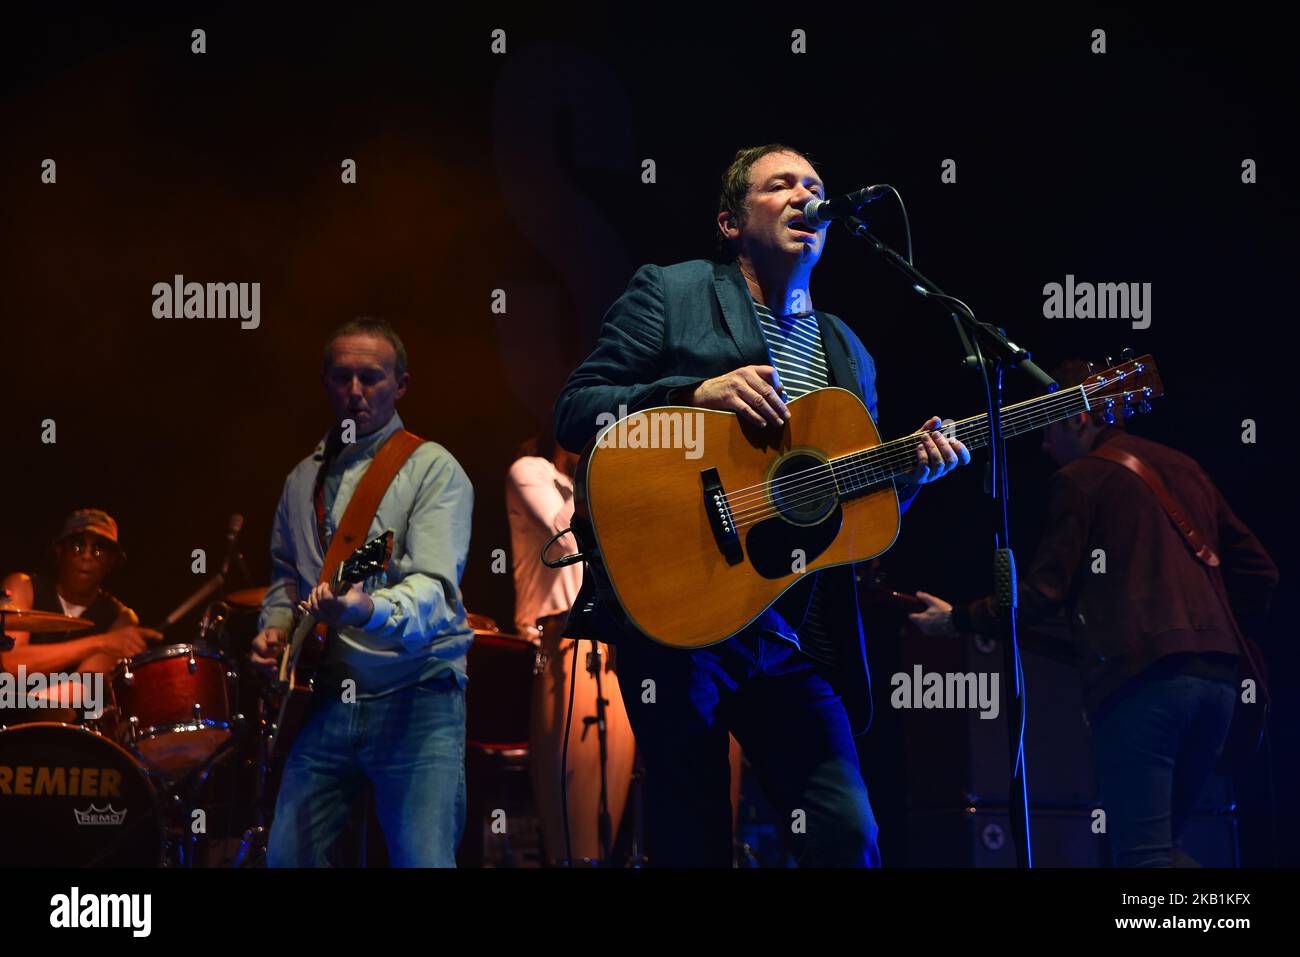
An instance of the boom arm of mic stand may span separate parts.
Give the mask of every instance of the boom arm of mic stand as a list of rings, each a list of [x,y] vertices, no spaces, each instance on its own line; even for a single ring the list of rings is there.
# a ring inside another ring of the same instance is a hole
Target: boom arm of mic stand
[[[864,240],[891,264],[905,274],[911,281],[913,289],[924,298],[937,300],[952,308],[952,314],[965,350],[968,364],[979,363],[970,337],[977,336],[988,343],[993,354],[988,361],[1003,361],[1006,365],[1018,367],[1033,380],[1049,392],[1057,390],[1058,384],[1032,361],[1030,353],[1009,340],[996,328],[977,319],[968,307],[961,301],[947,295],[896,251],[871,233],[866,223],[857,217],[849,217],[846,222],[852,235]]]

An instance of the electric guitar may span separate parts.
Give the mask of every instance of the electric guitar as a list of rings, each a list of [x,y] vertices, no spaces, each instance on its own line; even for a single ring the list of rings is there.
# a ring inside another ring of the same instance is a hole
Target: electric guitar
[[[304,613],[295,627],[287,649],[280,663],[278,688],[283,694],[273,735],[268,746],[268,757],[277,750],[284,752],[287,746],[280,743],[291,737],[290,708],[296,702],[300,702],[311,692],[316,674],[324,657],[329,628],[312,615]],[[381,535],[365,543],[340,564],[331,579],[331,589],[335,595],[345,594],[352,586],[384,571],[391,559],[394,533],[390,528]],[[296,707],[297,717],[302,717],[306,707]]]
[[[882,443],[872,418],[854,392],[826,387],[789,401],[790,417],[782,428],[750,426],[733,413],[686,407],[664,407],[638,412],[605,428],[583,454],[576,473],[574,534],[604,593],[613,595],[633,626],[660,644],[683,648],[702,648],[725,640],[751,623],[807,572],[870,559],[892,547],[900,527],[900,509],[894,482],[915,469],[918,433]],[[1164,393],[1152,357],[1143,355],[1092,375],[1082,384],[1002,408],[1001,421],[1005,436],[1020,435],[1087,410],[1113,417],[1118,402],[1125,416],[1150,409],[1149,400]],[[946,424],[940,430],[974,450],[990,442],[988,414]]]

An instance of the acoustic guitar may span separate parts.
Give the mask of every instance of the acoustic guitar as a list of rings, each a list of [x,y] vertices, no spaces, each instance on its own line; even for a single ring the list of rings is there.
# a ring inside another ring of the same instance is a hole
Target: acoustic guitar
[[[603,593],[613,595],[633,626],[662,645],[697,649],[718,643],[745,628],[809,571],[872,559],[893,545],[901,523],[895,483],[915,468],[919,432],[883,443],[867,409],[852,391],[825,387],[790,401],[790,417],[782,428],[750,426],[733,413],[685,407],[665,407],[639,411],[606,427],[587,448],[577,468],[573,530]],[[1118,403],[1127,416],[1164,392],[1152,358],[1144,355],[1092,375],[1083,383],[1003,408],[1000,420],[1005,436],[1020,435],[1087,410],[1113,416]],[[945,424],[940,430],[974,450],[990,442],[988,414]]]

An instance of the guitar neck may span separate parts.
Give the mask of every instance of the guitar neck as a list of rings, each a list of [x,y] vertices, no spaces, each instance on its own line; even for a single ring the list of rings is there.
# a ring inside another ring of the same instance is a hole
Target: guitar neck
[[[916,445],[919,432],[858,452],[850,453],[832,460],[830,464],[841,496],[849,497],[910,473],[916,466]],[[1075,386],[1008,406],[1001,411],[1002,434],[1009,437],[1032,431],[1090,409],[1089,399],[1083,386]],[[956,421],[942,430],[947,437],[959,439],[969,450],[988,446],[991,438],[990,420],[987,413]]]

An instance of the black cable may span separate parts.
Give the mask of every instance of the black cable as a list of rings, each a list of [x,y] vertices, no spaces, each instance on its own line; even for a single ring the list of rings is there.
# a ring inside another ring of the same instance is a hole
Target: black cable
[[[566,717],[561,762],[560,786],[561,790],[561,805],[565,847],[565,865],[573,867],[568,800],[567,775],[567,759],[569,747],[571,725],[574,707],[576,688],[578,642],[575,638],[572,642],[574,657],[570,678],[569,698]],[[557,649],[564,661],[562,646],[557,642]],[[562,636],[558,641],[563,641]]]

